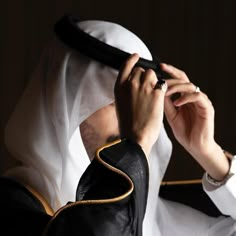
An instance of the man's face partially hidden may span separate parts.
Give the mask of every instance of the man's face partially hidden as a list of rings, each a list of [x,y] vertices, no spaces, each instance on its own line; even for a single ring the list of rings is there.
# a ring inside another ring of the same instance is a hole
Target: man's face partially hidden
[[[90,160],[92,160],[94,157],[96,150],[105,144],[112,141],[119,139],[119,131],[117,118],[114,103],[111,104],[100,109],[94,113],[88,118],[83,122],[81,123],[80,127],[81,135],[82,139]]]

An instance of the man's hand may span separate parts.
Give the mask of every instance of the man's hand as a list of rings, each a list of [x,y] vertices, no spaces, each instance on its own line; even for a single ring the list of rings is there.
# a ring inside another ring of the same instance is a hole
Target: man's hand
[[[121,138],[127,138],[141,145],[146,155],[148,156],[152,147],[159,135],[163,119],[164,101],[164,92],[159,89],[154,89],[157,82],[157,78],[155,73],[152,69],[145,70],[141,68],[133,68],[140,57],[136,54],[134,54],[126,61],[119,73],[115,86],[115,100]]]
[[[186,74],[182,71],[170,65],[162,64],[162,70],[171,75],[172,79],[168,80],[168,89],[165,100],[165,113],[168,121],[176,138],[179,142],[199,163],[210,175],[216,179],[220,180],[226,175],[229,168],[229,164],[220,147],[214,140],[214,109],[211,102],[208,98],[206,94],[197,90],[195,85],[190,82]],[[180,97],[172,103],[171,97],[174,93],[179,93]]]

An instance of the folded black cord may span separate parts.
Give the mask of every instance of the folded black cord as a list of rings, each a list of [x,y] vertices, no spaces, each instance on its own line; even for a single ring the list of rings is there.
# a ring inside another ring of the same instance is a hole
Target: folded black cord
[[[67,45],[72,48],[89,57],[113,68],[119,70],[124,62],[131,54],[114,47],[105,43],[90,35],[82,30],[75,24],[79,22],[79,19],[75,17],[66,15],[60,19],[55,25],[54,30],[59,38],[61,40]],[[155,56],[153,61],[142,58],[139,59],[135,66],[141,67],[145,69],[153,69],[156,73],[158,78],[161,79],[163,74],[161,69],[159,60]]]

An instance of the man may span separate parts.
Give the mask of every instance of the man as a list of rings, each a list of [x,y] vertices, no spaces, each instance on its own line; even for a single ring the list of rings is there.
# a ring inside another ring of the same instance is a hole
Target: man
[[[46,49],[38,66],[22,98],[8,123],[6,131],[6,143],[9,151],[18,163],[13,166],[6,173],[7,178],[2,179],[2,185],[6,190],[2,212],[6,222],[12,222],[13,227],[1,229],[10,233],[15,230],[24,234],[67,235],[159,235],[233,235],[236,215],[236,210],[230,206],[235,204],[235,195],[232,187],[236,176],[228,176],[230,165],[220,146],[214,142],[214,110],[207,96],[191,83],[183,72],[167,64],[162,64],[162,70],[170,74],[173,79],[168,81],[168,91],[164,86],[157,83],[158,79],[152,70],[134,67],[139,57],[151,60],[151,54],[141,40],[124,28],[113,23],[98,21],[78,22],[78,27],[100,40],[133,54],[124,64],[119,72],[79,53],[56,40]],[[158,198],[159,188],[171,154],[171,144],[162,125],[164,110],[168,121],[178,141],[202,166],[208,174],[204,178],[204,187],[223,213],[231,217],[212,218],[185,206]],[[176,92],[181,93],[181,97],[173,103],[169,97]],[[220,187],[207,182],[210,175]],[[117,140],[118,135],[122,140],[108,144],[112,140]],[[16,192],[21,194],[20,202],[16,197]],[[16,221],[10,220],[14,211]],[[9,204],[4,203],[10,198]],[[223,198],[227,195],[227,201]],[[113,90],[115,86],[115,97]]]

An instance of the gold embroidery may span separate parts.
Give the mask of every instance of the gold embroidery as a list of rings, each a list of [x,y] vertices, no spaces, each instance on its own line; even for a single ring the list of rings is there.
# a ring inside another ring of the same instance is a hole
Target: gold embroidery
[[[41,203],[43,206],[45,210],[48,215],[53,216],[54,212],[50,205],[49,204],[46,200],[41,194],[31,187],[27,185],[23,184],[27,190],[33,194]]]
[[[114,167],[102,160],[100,156],[100,152],[104,149],[114,145],[120,142],[121,142],[121,140],[117,140],[117,141],[112,142],[103,146],[97,150],[95,157],[95,159],[103,165],[105,166],[112,171],[117,173],[117,174],[121,175],[126,178],[130,185],[130,186],[129,190],[125,193],[117,197],[108,199],[90,200],[86,200],[78,201],[71,203],[68,204],[62,207],[54,214],[52,218],[47,225],[47,226],[43,234],[44,235],[46,235],[48,230],[48,229],[52,223],[53,220],[57,217],[59,213],[71,207],[77,206],[78,205],[97,204],[101,204],[114,203],[122,200],[129,196],[133,191],[134,187],[134,185],[132,181],[129,176],[120,170]]]
[[[202,183],[202,180],[200,179],[194,179],[192,180],[187,180],[171,181],[162,181],[161,185],[163,186],[166,185],[177,185],[192,184],[198,184]]]

